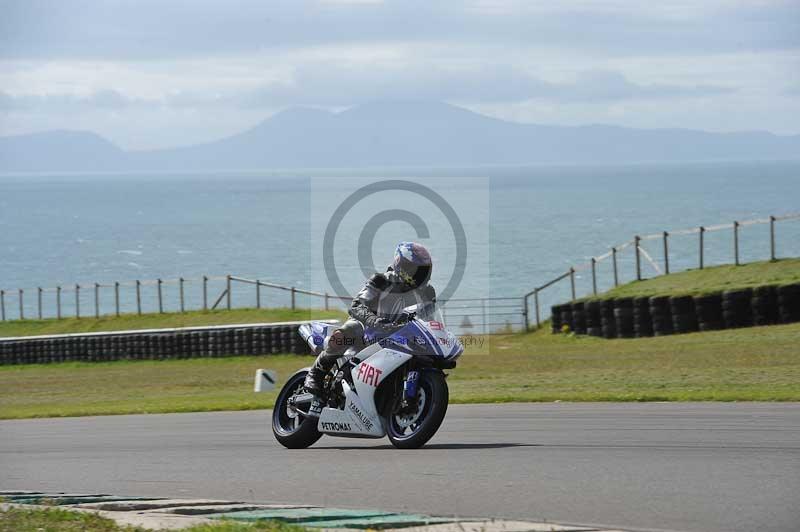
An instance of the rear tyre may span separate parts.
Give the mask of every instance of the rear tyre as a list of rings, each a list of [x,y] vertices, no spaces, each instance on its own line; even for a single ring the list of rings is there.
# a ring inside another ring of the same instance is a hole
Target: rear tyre
[[[438,371],[423,371],[419,376],[417,406],[410,411],[392,412],[387,421],[387,434],[392,444],[398,449],[415,449],[423,446],[438,430],[445,416],[449,400],[449,392],[444,374]]]
[[[318,441],[322,435],[317,429],[318,418],[314,417],[308,417],[290,407],[289,400],[295,395],[303,393],[303,386],[308,369],[303,369],[292,375],[282,389],[276,400],[272,418],[272,427],[275,437],[280,444],[289,449],[299,449],[308,447]]]

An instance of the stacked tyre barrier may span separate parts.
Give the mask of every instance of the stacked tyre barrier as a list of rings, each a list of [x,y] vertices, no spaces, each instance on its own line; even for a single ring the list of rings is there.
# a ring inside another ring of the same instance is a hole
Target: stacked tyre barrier
[[[776,288],[778,305],[778,312],[781,323],[788,323],[800,321],[800,283],[794,285],[780,286]]]
[[[723,329],[725,325],[722,312],[722,294],[709,294],[700,296],[694,297],[695,309],[699,331],[709,331]]]
[[[586,334],[587,326],[584,302],[578,301],[580,302],[574,302],[571,307],[573,323],[573,331],[577,334]]]
[[[653,336],[653,327],[650,309],[650,297],[635,297],[633,301],[634,334],[637,338]]]
[[[591,300],[584,303],[584,307],[586,323],[586,334],[593,336],[603,336],[602,324],[601,309],[600,301]]]
[[[561,316],[561,307],[564,305],[554,305],[551,310],[552,311],[551,318],[551,329],[554,334],[561,332],[562,325]]]
[[[573,320],[573,316],[571,304],[566,304],[561,307],[560,312],[562,327],[567,324],[571,330],[575,330],[574,329],[575,324]]]
[[[669,298],[670,311],[672,320],[672,330],[674,334],[679,334],[698,331],[698,321],[696,315],[694,299],[692,296],[676,296]]]
[[[616,320],[614,314],[614,300],[602,300],[600,303],[600,308],[601,328],[602,336],[606,338],[615,338],[617,334],[616,325]]]
[[[633,298],[621,298],[614,300],[613,311],[617,338],[631,338],[634,336],[633,305]]]
[[[790,285],[768,286],[732,290],[695,296],[683,295],[678,296],[628,297],[580,301],[552,306],[552,329],[554,333],[561,332],[564,325],[576,333],[607,338],[622,338],[660,336],[683,333],[800,322],[800,283]]]
[[[194,358],[213,358],[243,355],[263,355],[281,353],[310,354],[310,348],[297,332],[298,324],[265,324],[230,327],[210,327],[190,329],[173,329],[109,333],[4,339],[0,338],[0,365],[66,362],[77,361],[156,360]]]
[[[773,286],[754,287],[751,302],[753,325],[768,325],[780,322],[778,299],[777,288]]]
[[[725,328],[733,328],[748,327],[753,325],[751,305],[752,295],[752,289],[743,289],[741,290],[729,290],[722,293],[722,311]]]
[[[651,326],[654,336],[661,336],[673,334],[673,328],[671,312],[671,308],[668,296],[658,296],[649,298],[649,311],[651,318]]]

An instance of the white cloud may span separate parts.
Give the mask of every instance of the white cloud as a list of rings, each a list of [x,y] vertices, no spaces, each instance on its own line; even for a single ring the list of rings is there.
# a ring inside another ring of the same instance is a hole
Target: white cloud
[[[236,0],[234,6],[199,0],[188,10],[164,0],[110,0],[100,5],[87,0],[30,2],[11,0],[0,20],[0,132],[10,133],[42,129],[78,127],[96,130],[127,146],[173,145],[218,137],[253,124],[281,108],[299,104],[337,108],[380,99],[429,99],[455,102],[505,118],[565,124],[603,122],[652,127],[683,124],[704,129],[767,129],[779,132],[799,131],[788,123],[794,109],[800,64],[800,7],[795,1],[723,0],[653,3],[629,1],[567,0],[558,3],[507,0],[462,2],[278,0],[271,2]]]

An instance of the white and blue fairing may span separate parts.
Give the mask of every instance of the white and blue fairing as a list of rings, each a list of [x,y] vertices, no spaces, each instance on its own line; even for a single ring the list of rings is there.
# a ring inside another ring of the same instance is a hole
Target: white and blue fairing
[[[440,311],[438,309],[424,316],[420,315],[400,329],[387,336],[374,330],[366,330],[364,339],[369,343],[379,342],[383,346],[413,355],[424,355],[440,357],[449,360],[454,360],[463,353],[463,347],[459,339],[446,328]]]
[[[299,332],[300,334],[308,344],[315,354],[319,354],[324,348],[325,339],[334,331],[337,325],[323,322],[312,322],[299,326]]]

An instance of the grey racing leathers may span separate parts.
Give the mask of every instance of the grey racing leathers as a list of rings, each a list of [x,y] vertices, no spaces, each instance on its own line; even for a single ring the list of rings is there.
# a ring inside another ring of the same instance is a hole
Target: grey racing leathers
[[[427,283],[419,287],[412,287],[405,283],[390,267],[385,274],[377,273],[372,276],[354,299],[349,310],[350,318],[341,327],[336,329],[326,341],[325,350],[320,353],[307,377],[305,387],[312,392],[320,392],[325,374],[329,371],[336,359],[343,355],[349,347],[361,348],[364,344],[364,328],[382,330],[387,333],[396,328],[395,322],[402,314],[404,308],[417,304],[435,303],[435,290]]]

